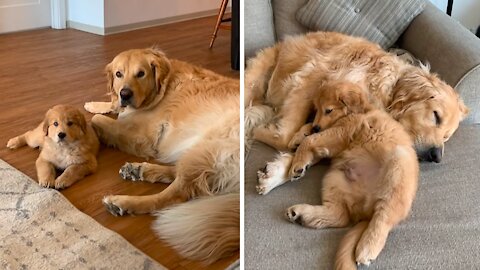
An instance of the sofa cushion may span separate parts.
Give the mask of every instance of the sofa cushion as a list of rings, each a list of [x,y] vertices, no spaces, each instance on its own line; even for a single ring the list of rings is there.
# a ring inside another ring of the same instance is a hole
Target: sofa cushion
[[[273,12],[270,0],[246,0],[244,4],[244,33],[246,33],[244,39],[245,57],[248,58],[254,56],[258,50],[271,46],[275,43],[275,32],[273,20]]]
[[[362,0],[358,1],[344,0],[309,0],[306,5],[299,9],[296,15],[297,20],[303,25],[312,30],[330,31],[334,31],[366,38],[371,41],[378,43],[384,48],[388,48],[393,45],[414,18],[423,11],[426,3],[422,0],[382,1]]]
[[[285,37],[290,36],[302,34],[307,33],[308,29],[297,21],[295,18],[297,10],[306,4],[308,0],[272,0],[272,4],[273,8],[274,16],[275,29],[278,41],[281,41],[285,39]]]
[[[444,157],[441,164],[421,163],[421,169],[419,187],[410,217],[394,229],[390,234],[384,250],[369,268],[363,266],[359,269],[476,269],[480,263],[480,242],[477,237],[480,233],[480,182],[478,178],[480,174],[480,140],[480,125],[461,125],[459,129],[446,145]],[[304,179],[278,187],[263,197],[255,193],[256,171],[265,166],[265,162],[271,160],[276,153],[271,147],[255,142],[246,158],[245,173],[245,243],[245,269],[333,269],[334,256],[340,240],[348,229],[344,228],[316,230],[302,227],[287,221],[284,217],[284,210],[291,205],[300,203],[321,204],[322,177],[329,165],[317,165],[311,168]]]

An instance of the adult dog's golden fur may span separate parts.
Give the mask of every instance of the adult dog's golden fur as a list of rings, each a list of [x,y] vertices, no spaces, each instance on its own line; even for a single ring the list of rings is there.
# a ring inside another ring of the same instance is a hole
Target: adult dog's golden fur
[[[46,187],[54,187],[58,189],[69,187],[77,181],[94,172],[97,166],[96,156],[99,148],[99,141],[92,127],[86,123],[85,118],[81,112],[73,107],[65,105],[57,105],[52,108],[46,113],[45,118],[36,128],[9,140],[7,144],[7,148],[14,149],[22,146],[27,145],[33,148],[40,147],[41,151],[36,163],[36,167],[39,185]],[[56,169],[64,170],[62,174],[56,177]]]
[[[364,89],[368,89],[379,104],[398,121],[404,126],[414,141],[418,157],[423,160],[440,162],[443,152],[443,145],[452,135],[468,111],[456,92],[436,75],[429,72],[427,66],[416,67],[406,63],[397,57],[384,51],[377,45],[363,39],[330,32],[315,32],[304,36],[288,38],[284,41],[262,51],[249,61],[245,74],[246,135],[251,136],[280,150],[286,150],[293,135],[304,125],[313,105],[309,99],[323,83],[330,80],[345,80],[358,84]],[[276,113],[272,123],[266,123],[264,115],[272,115],[271,110],[264,106],[269,105]]]
[[[158,194],[143,196],[113,195],[105,197],[103,201],[109,211],[115,215],[150,213],[169,207],[161,212],[159,224],[156,228],[158,234],[169,243],[186,256],[211,262],[239,248],[239,214],[237,210],[239,205],[239,80],[224,77],[212,72],[181,61],[169,59],[158,49],[137,49],[123,52],[116,56],[106,68],[108,81],[108,90],[111,95],[111,103],[93,102],[85,104],[85,108],[92,113],[120,112],[117,120],[98,114],[92,118],[92,122],[102,142],[134,155],[157,160],[166,165],[159,165],[147,163],[128,163],[120,169],[120,175],[126,180],[171,183],[165,190]],[[210,204],[201,202],[215,199],[209,198],[193,201],[177,207],[172,206],[195,198],[215,195],[222,193],[233,193],[230,197],[223,196],[216,198],[217,206],[198,209]],[[204,214],[208,215],[212,210],[223,214],[211,215],[213,220],[180,218],[179,214],[196,216]],[[191,228],[207,228],[219,233],[195,233]],[[185,220],[189,222],[188,226],[182,224]]]
[[[290,170],[291,178],[298,178],[304,175],[306,168],[323,158],[332,158],[332,164],[323,181],[322,197],[323,205],[315,206],[305,204],[295,205],[287,209],[286,215],[289,220],[311,228],[344,227],[351,223],[359,223],[345,238],[339,248],[335,264],[337,269],[356,269],[356,263],[369,265],[371,261],[375,260],[385,245],[390,230],[408,216],[417,188],[419,167],[412,141],[402,125],[385,112],[372,107],[367,99],[367,93],[355,84],[344,82],[329,82],[322,87],[314,99],[317,112],[313,125],[321,127],[323,131],[304,138],[294,156]]]

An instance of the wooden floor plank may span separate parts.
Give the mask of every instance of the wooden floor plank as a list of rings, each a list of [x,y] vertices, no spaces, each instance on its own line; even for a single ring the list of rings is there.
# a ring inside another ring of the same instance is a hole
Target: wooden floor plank
[[[209,17],[194,20],[111,35],[104,37],[71,29],[67,30],[57,30],[47,29],[0,35],[0,95],[2,102],[0,109],[0,157],[35,180],[36,176],[34,164],[39,151],[26,147],[13,151],[5,148],[8,139],[36,126],[43,118],[44,113],[55,104],[70,104],[83,109],[84,102],[106,100],[106,79],[104,75],[104,67],[117,53],[128,49],[149,47],[156,44],[170,57],[196,64],[227,76],[238,78],[240,73],[230,70],[230,31],[220,30],[213,49],[208,48],[210,37],[216,18]],[[135,183],[121,180],[118,174],[119,168],[127,161],[141,161],[143,160],[103,146],[98,156],[99,168],[97,172],[62,192],[78,209],[91,216],[104,226],[117,232],[138,248],[165,266],[171,269],[207,269],[201,263],[184,259],[173,250],[156,238],[150,228],[153,218],[147,215],[137,216],[115,217],[106,212],[101,203],[103,196],[111,194],[121,194],[140,195],[157,193],[166,188],[165,184]],[[211,265],[208,269],[223,269],[239,257],[238,253],[233,256]],[[90,119],[91,115],[84,111],[85,116]]]

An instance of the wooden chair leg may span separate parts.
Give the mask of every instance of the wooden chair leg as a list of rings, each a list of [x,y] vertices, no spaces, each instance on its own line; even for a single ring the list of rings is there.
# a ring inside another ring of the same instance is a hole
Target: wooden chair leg
[[[222,21],[228,2],[228,0],[222,0],[222,1],[218,16],[217,17],[217,21],[215,26],[214,31],[212,35],[209,48],[212,48],[217,35],[218,30]]]

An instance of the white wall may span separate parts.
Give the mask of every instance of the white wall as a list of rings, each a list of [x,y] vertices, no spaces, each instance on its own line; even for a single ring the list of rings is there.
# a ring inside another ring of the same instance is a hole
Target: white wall
[[[104,0],[67,0],[67,21],[70,21],[87,25],[97,27],[104,28]]]
[[[221,1],[217,0],[124,0],[120,1],[116,0],[105,0],[105,28],[150,21],[189,14],[215,10],[219,9]]]
[[[480,0],[454,0],[452,10],[452,17],[458,21],[464,26],[470,30],[470,31],[475,32],[477,28],[480,24]],[[446,9],[448,0],[430,0],[433,4],[446,13]]]

